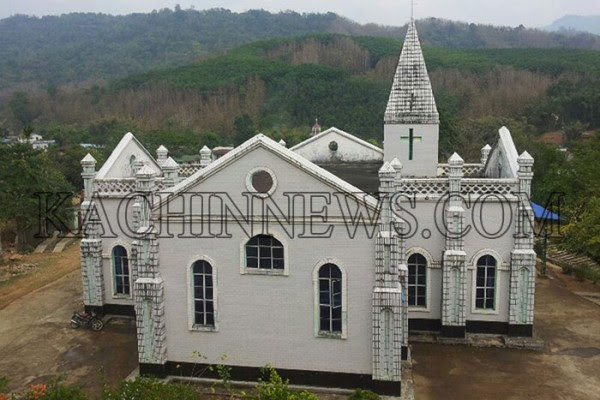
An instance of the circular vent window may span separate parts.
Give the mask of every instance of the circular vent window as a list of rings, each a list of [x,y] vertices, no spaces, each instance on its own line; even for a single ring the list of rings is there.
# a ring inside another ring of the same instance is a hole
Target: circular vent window
[[[266,196],[270,195],[274,191],[276,184],[276,180],[275,175],[271,171],[264,168],[256,168],[249,172],[247,179],[247,186],[250,191]]]

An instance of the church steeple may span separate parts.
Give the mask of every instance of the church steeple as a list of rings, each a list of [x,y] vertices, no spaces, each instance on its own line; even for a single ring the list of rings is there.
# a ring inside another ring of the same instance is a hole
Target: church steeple
[[[414,21],[411,18],[395,75],[384,118],[385,123],[439,123],[439,117],[431,86]]]
[[[414,20],[411,18],[397,68],[384,117],[384,161],[390,161],[397,157],[403,166],[403,175],[412,176],[436,176],[438,159],[439,117],[432,89],[417,33]]]

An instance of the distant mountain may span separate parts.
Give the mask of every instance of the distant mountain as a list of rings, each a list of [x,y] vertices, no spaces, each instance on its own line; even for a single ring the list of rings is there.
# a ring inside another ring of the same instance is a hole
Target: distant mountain
[[[322,14],[301,14],[293,12],[272,13],[262,10],[253,10],[238,14],[222,8],[202,11],[176,9],[165,9],[145,14],[140,13],[121,16],[86,13],[75,13],[38,18],[20,15],[0,20],[0,88],[26,83],[34,83],[49,87],[69,83],[93,82],[117,78],[159,67],[164,67],[192,62],[211,53],[227,50],[255,40],[315,33],[336,33],[365,36],[379,36],[403,38],[407,27],[394,27],[371,24],[362,25],[332,13]],[[570,35],[518,27],[514,28],[462,23],[432,18],[416,22],[421,38],[425,46],[453,48],[543,48],[558,47],[600,49],[600,37],[585,33]]]
[[[598,35],[600,35],[600,15],[583,16],[579,15],[565,15],[555,21],[544,29],[550,31],[557,31],[561,33],[571,33],[586,32]]]

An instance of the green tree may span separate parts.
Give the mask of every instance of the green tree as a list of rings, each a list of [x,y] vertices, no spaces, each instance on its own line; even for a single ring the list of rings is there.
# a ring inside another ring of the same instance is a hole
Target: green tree
[[[48,192],[56,193],[71,191],[71,187],[60,172],[56,168],[54,162],[49,158],[48,153],[40,150],[34,150],[29,146],[22,143],[9,146],[0,146],[0,203],[0,223],[11,223],[15,230],[15,242],[18,246],[27,244],[27,235],[40,221],[40,198],[35,193]],[[57,209],[57,213],[66,218],[67,210],[71,206],[70,201],[65,201]]]
[[[253,137],[257,132],[253,121],[248,114],[243,114],[235,118],[234,125],[234,145],[238,146],[247,140]]]
[[[23,127],[30,125],[37,115],[33,105],[27,93],[23,91],[15,91],[11,96],[8,102],[9,107],[15,120]]]
[[[218,133],[214,131],[210,130],[209,130],[202,132],[200,139],[200,147],[203,147],[205,145],[212,149],[213,148],[220,145],[222,141],[222,139]]]

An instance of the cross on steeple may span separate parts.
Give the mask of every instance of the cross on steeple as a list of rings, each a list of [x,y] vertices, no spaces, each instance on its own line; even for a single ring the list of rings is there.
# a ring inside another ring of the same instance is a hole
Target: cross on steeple
[[[414,136],[414,132],[413,128],[409,128],[409,135],[407,136],[401,136],[400,138],[401,142],[408,142],[408,160],[413,160],[414,148],[414,143],[416,142],[420,142],[422,138],[422,136]]]
[[[416,5],[416,1],[414,0],[410,0],[411,2],[411,20],[414,20],[414,6]]]

